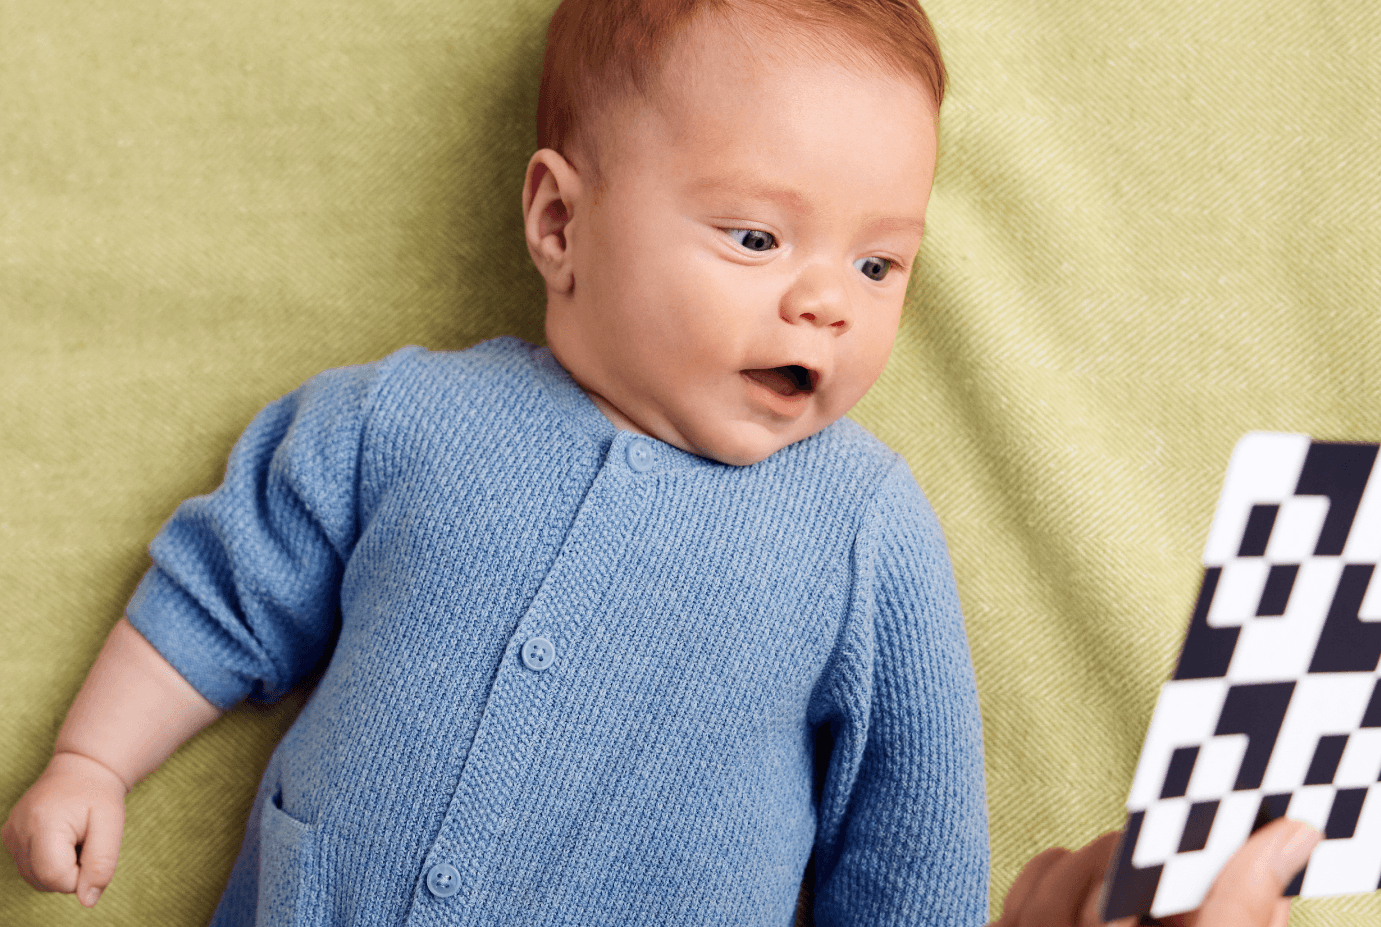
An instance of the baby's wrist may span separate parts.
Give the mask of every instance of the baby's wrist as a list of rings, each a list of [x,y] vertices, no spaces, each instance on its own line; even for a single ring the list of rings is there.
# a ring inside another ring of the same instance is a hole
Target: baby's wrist
[[[101,760],[79,750],[66,746],[58,745],[47,768],[56,772],[67,772],[90,776],[94,774],[101,777],[108,777],[117,784],[125,795],[130,791],[130,785],[120,773]]]

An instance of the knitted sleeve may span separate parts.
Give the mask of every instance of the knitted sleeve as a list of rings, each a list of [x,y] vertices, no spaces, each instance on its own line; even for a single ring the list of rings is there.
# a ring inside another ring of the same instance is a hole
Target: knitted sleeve
[[[377,365],[328,370],[262,410],[239,439],[229,458],[223,482],[213,493],[184,501],[150,544],[153,562],[126,609],[130,622],[201,694],[218,707],[227,708],[246,697],[273,701],[316,664],[336,631],[340,577],[357,535],[356,493],[362,442],[376,385],[392,358]]]
[[[900,457],[868,508],[854,548],[854,585],[849,616],[817,700],[817,766],[823,770],[817,835],[815,913],[817,925],[975,925],[987,920],[988,841],[980,721],[973,670],[945,544],[937,520]]]

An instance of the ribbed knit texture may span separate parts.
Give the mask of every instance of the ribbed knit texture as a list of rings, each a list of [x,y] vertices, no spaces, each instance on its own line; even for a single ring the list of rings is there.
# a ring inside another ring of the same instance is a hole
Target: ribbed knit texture
[[[978,924],[986,918],[987,836],[979,720],[970,657],[939,527],[903,460],[847,419],[749,468],[728,467],[613,428],[545,350],[503,338],[457,354],[405,349],[374,365],[329,371],[261,412],[235,447],[221,488],[183,504],[151,545],[155,563],[129,605],[130,620],[207,698],[221,706],[283,694],[335,644],[323,679],[265,771],[238,862],[214,923],[222,927],[262,922],[312,924],[790,924],[807,857],[815,850],[817,924]],[[438,898],[424,884],[428,869],[443,862],[459,870],[459,892]],[[539,635],[555,644],[554,663],[534,671],[519,656],[523,643]],[[628,451],[639,446],[652,456],[642,471]]]

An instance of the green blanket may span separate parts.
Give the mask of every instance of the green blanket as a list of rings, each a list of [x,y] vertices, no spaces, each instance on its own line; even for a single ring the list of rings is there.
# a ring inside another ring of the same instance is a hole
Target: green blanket
[[[1300,431],[1330,439],[1381,439],[1381,8],[1370,0],[1209,4],[1194,0],[931,0],[952,80],[928,232],[892,363],[853,416],[906,456],[947,529],[976,659],[987,741],[995,907],[1027,857],[1051,844],[1077,845],[1121,823],[1126,792],[1159,686],[1170,671],[1198,584],[1200,554],[1232,444],[1249,429]],[[216,485],[229,446],[257,408],[323,368],[377,358],[407,342],[454,349],[503,332],[540,340],[543,290],[522,243],[519,200],[524,163],[536,144],[532,118],[549,0],[92,1],[80,4],[0,4],[0,641],[0,805],[8,808],[42,769],[67,705],[147,563],[146,542],[181,499]],[[262,763],[306,694],[302,690],[271,709],[241,707],[202,734],[132,793],[119,873],[86,924],[204,924],[230,869]],[[0,867],[0,923],[17,927],[77,922],[75,899],[31,893],[6,861]],[[1297,925],[1375,923],[1381,895],[1297,903]]]

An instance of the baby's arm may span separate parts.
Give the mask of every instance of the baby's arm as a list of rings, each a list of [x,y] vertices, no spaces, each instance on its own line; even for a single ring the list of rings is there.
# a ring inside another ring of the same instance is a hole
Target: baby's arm
[[[82,904],[91,907],[114,875],[123,827],[125,794],[191,736],[217,718],[221,711],[207,701],[123,618],[114,627],[75,700],[58,735],[54,755],[42,775],[13,808],[0,836],[26,882],[41,890],[75,893]]]
[[[833,735],[817,827],[815,923],[832,927],[884,923],[978,926],[987,918],[988,847],[980,720],[973,671],[948,557],[938,524],[905,465],[899,461],[871,500],[855,543],[856,579],[849,618],[818,701]]]
[[[113,875],[122,831],[124,794],[188,738],[246,696],[269,701],[285,692],[322,656],[335,626],[343,565],[356,536],[358,469],[363,431],[379,375],[393,360],[378,364],[325,372],[260,412],[232,451],[222,485],[214,493],[184,501],[150,545],[154,565],[136,590],[124,619],[117,623],[68,714],[48,768],[14,808],[3,829],[3,841],[27,882],[42,890],[74,892],[89,907]]]

